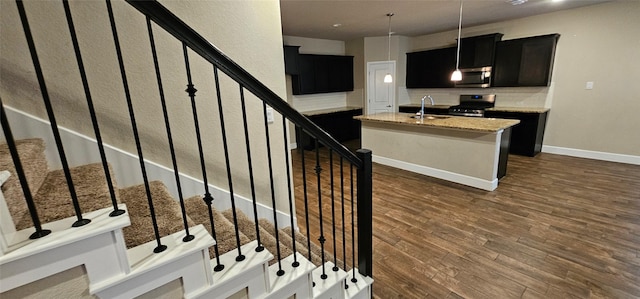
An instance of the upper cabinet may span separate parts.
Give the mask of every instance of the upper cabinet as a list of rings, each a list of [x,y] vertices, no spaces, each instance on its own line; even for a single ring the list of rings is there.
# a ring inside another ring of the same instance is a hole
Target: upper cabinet
[[[299,75],[298,68],[299,46],[284,46],[285,71],[286,74],[295,75]]]
[[[497,87],[541,86],[547,86],[550,84],[556,45],[560,35],[558,34],[546,35],[498,42],[496,45],[495,58],[495,62],[493,70],[493,79],[492,86]]]
[[[461,39],[460,48],[460,57],[459,68],[463,69],[489,67],[493,65],[494,59],[494,54],[496,42],[501,41],[503,34],[499,33],[485,35],[465,38]]]
[[[456,58],[456,47],[408,53],[407,52],[406,73],[406,88],[450,88],[454,87],[454,82],[450,80],[451,73],[455,70]]]
[[[456,65],[456,55],[457,47],[451,47],[439,49],[407,53],[406,74],[406,88],[451,88],[456,87],[454,82],[450,79]],[[467,69],[489,67],[493,65],[495,45],[497,41],[501,40],[503,34],[499,33],[485,35],[466,38],[461,39],[460,48],[460,56],[459,69]]]
[[[353,91],[353,56],[324,55],[304,54],[298,54],[298,47],[294,46],[285,46],[284,50],[285,58],[285,73],[292,75],[292,91],[294,95],[336,92],[349,91]]]

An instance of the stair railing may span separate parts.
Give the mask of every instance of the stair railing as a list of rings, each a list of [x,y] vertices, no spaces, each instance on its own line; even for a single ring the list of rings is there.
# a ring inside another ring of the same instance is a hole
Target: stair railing
[[[209,62],[236,82],[243,88],[255,95],[266,105],[271,107],[314,139],[320,144],[330,149],[356,168],[357,194],[356,204],[357,204],[358,267],[361,274],[372,277],[372,186],[371,152],[367,150],[357,150],[356,155],[292,107],[285,101],[244,69],[234,62],[176,16],[156,1],[141,1],[125,0],[130,4],[196,53]],[[324,243],[325,237],[320,235],[321,243]],[[352,224],[356,223],[354,218]],[[335,187],[331,183],[331,188]]]
[[[343,161],[349,164],[351,224],[351,246],[353,275],[351,280],[355,282],[355,271],[356,265],[361,274],[372,277],[372,164],[370,151],[361,149],[354,153],[341,144],[295,109],[266,86],[221,52],[200,35],[156,1],[140,1],[124,0],[145,16],[153,59],[159,98],[162,109],[171,158],[185,230],[184,242],[191,241],[181,188],[178,167],[156,49],[152,23],[157,25],[182,43],[187,75],[187,92],[191,102],[204,184],[204,200],[208,207],[212,235],[216,237],[214,219],[211,206],[213,198],[208,188],[207,173],[195,98],[196,89],[192,81],[188,53],[189,49],[212,64],[216,95],[230,200],[232,207],[237,253],[236,261],[244,261],[238,229],[232,171],[227,142],[223,104],[218,75],[219,70],[238,83],[243,116],[243,122],[247,151],[254,217],[257,224],[256,200],[244,98],[244,91],[248,91],[262,101],[267,153],[269,165],[271,196],[271,207],[276,228],[275,235],[279,239],[273,178],[271,144],[268,122],[267,105],[282,115],[285,148],[289,203],[290,225],[295,228],[287,139],[288,121],[315,140],[317,197],[320,219],[320,240],[323,279],[327,276],[324,269],[326,236],[324,230],[322,196],[322,169],[319,158],[320,145],[329,149],[331,217],[334,263],[337,267],[337,241],[335,205],[337,199],[342,206],[342,231],[343,267],[347,269],[347,253],[345,215],[344,176]],[[154,203],[146,170],[142,147],[116,25],[110,0],[106,0],[106,4],[132,130],[157,244],[154,252],[162,252],[168,247],[162,244],[154,208]],[[91,220],[83,218],[53,110],[49,97],[22,0],[16,0],[40,88],[62,164],[77,219],[75,226],[88,224]],[[108,164],[88,82],[86,76],[68,0],[62,0],[81,78],[106,179],[108,183],[113,206],[112,216],[123,214],[117,204]],[[40,221],[28,195],[28,187],[25,179],[22,185],[38,236],[47,232],[40,225]],[[304,150],[301,159],[303,167],[306,235],[309,243],[309,207],[307,193]],[[9,147],[16,149],[2,106],[2,125]],[[339,156],[340,186],[335,186],[333,177],[334,155]],[[296,239],[295,230],[291,229],[294,251],[294,268],[298,263],[295,253]],[[217,272],[225,268],[220,263],[218,249],[216,244]],[[260,230],[256,224],[258,243],[257,251],[264,249],[260,240]],[[333,188],[339,188],[341,197],[336,199]],[[277,252],[278,263],[282,260],[278,243]],[[312,259],[311,244],[308,243],[309,259]],[[19,159],[13,158],[17,169],[20,165]],[[278,275],[284,274],[280,263]]]

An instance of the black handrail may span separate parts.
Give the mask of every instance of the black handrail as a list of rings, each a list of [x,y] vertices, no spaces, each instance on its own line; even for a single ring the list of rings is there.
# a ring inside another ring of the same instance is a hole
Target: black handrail
[[[261,99],[274,109],[296,124],[324,145],[332,149],[359,168],[363,167],[363,161],[343,145],[341,144],[295,109],[261,82],[225,55],[218,49],[163,6],[156,1],[144,1],[124,0],[148,17],[180,41],[184,43],[195,52],[222,71],[249,91]]]

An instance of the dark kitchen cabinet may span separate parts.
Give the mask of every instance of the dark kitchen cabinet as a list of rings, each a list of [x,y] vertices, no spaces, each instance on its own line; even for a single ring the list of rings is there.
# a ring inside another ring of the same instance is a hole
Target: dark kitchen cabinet
[[[304,54],[297,54],[297,75],[292,75],[292,87],[294,96],[295,95],[349,91],[353,91],[353,56],[322,55]]]
[[[285,71],[286,74],[293,75],[297,75],[299,74],[298,67],[299,61],[298,63],[299,51],[300,46],[284,46]]]
[[[407,53],[406,72],[406,88],[450,88],[454,87],[454,82],[450,80],[456,64],[456,47],[455,47]]]
[[[496,43],[495,57],[492,86],[498,87],[539,86],[547,86],[550,84],[556,45],[560,35],[558,34],[547,35],[503,41]]]
[[[352,108],[343,110],[325,113],[306,115],[312,122],[327,132],[338,141],[341,142],[360,138],[360,121],[353,118],[355,116],[362,115],[362,108]],[[314,140],[302,130],[296,126],[296,132],[297,146],[306,149],[314,149]]]
[[[496,43],[502,39],[503,34],[499,33],[470,37],[461,39],[460,50],[460,58],[459,67],[462,69],[487,67],[493,65],[495,48]]]
[[[520,123],[512,127],[509,153],[528,156],[534,156],[541,152],[548,111],[540,113],[528,112],[491,111],[490,109],[485,112],[485,117],[490,118],[516,119],[520,120]]]

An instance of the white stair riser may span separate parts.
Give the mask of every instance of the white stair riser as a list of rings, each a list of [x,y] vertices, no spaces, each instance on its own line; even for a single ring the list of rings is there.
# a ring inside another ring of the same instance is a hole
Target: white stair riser
[[[4,264],[0,275],[1,279],[0,292],[4,292],[40,279],[72,268],[80,265],[84,265],[90,280],[96,282],[107,280],[114,276],[122,275],[129,270],[122,266],[127,262],[122,260],[124,253],[117,248],[124,248],[124,241],[120,230],[98,235],[60,247],[55,248]]]
[[[298,278],[290,282],[287,286],[276,292],[272,292],[265,297],[265,299],[270,299],[289,298],[293,296],[297,299],[304,299],[313,298],[312,290],[311,285],[312,287],[311,279],[312,281],[311,273],[307,274],[308,275],[298,277]]]
[[[185,294],[185,298],[189,298],[189,294],[197,291],[210,285],[207,272],[211,269],[205,266],[209,262],[207,253],[205,258],[202,252],[195,252],[178,260],[162,266],[149,272],[144,275],[137,276],[127,280],[122,283],[95,293],[91,292],[101,298],[106,298],[121,299],[132,298],[141,295],[177,279],[182,279],[182,283]]]
[[[226,298],[246,288],[250,298],[257,298],[257,296],[262,296],[267,292],[266,287],[266,280],[269,280],[265,276],[267,268],[267,262],[258,266],[244,271],[241,275],[237,275],[234,279],[226,280],[218,285],[214,279],[213,285],[210,289],[193,297],[185,295],[185,298],[200,298],[204,299],[209,298]]]

